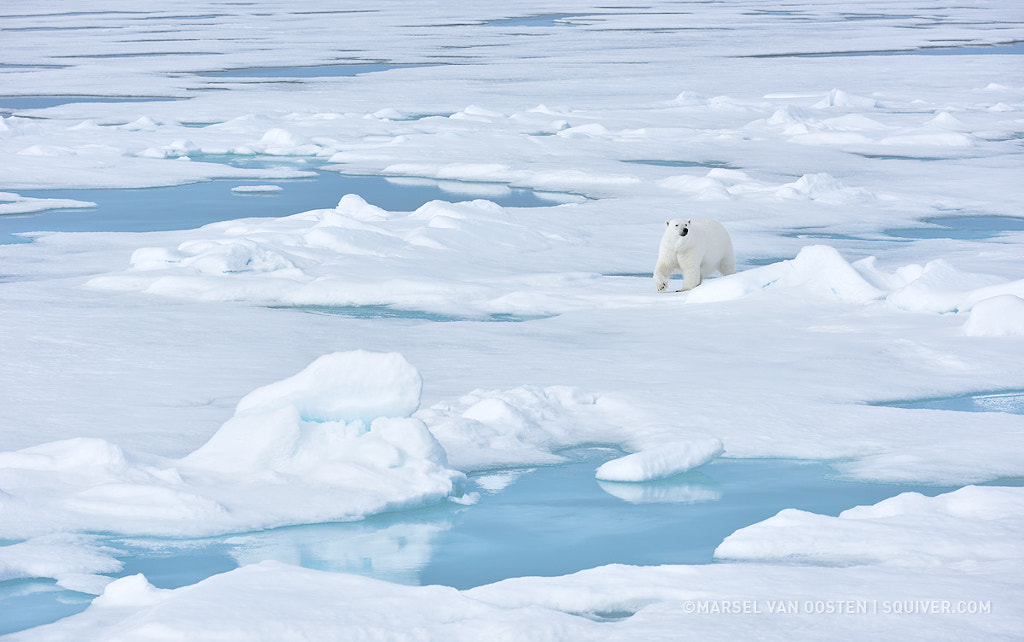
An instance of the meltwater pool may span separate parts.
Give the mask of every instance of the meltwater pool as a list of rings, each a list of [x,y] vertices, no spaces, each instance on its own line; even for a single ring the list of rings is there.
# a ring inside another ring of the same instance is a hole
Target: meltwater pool
[[[720,459],[674,478],[646,483],[597,482],[593,473],[600,464],[623,453],[612,448],[592,447],[563,452],[571,461],[563,465],[493,471],[472,475],[469,490],[479,498],[470,506],[451,503],[378,516],[357,522],[307,525],[199,539],[96,535],[97,543],[110,549],[123,565],[116,577],[142,573],[157,588],[178,588],[243,565],[272,560],[319,570],[359,574],[410,585],[440,584],[465,589],[521,575],[555,576],[612,563],[639,565],[714,563],[713,551],[733,531],[772,516],[786,507],[833,515],[856,505],[871,504],[908,490],[936,496],[953,488],[854,482],[837,479],[825,463],[772,459]],[[51,580],[28,579],[0,582],[0,634],[36,626],[86,609],[93,596],[62,589]]]

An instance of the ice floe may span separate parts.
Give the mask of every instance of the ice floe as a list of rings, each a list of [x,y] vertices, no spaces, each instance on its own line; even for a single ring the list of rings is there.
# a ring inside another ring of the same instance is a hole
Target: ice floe
[[[464,475],[448,467],[444,451],[422,422],[409,416],[418,408],[421,382],[418,372],[399,355],[358,352],[327,354],[293,377],[255,390],[240,401],[233,416],[201,447],[180,460],[128,454],[114,444],[98,439],[71,439],[0,454],[0,507],[6,517],[0,527],[0,537],[22,537],[64,530],[193,536],[260,529],[290,524],[359,519],[371,514],[437,502],[459,493]]]
[[[860,564],[881,564],[906,567],[929,567],[950,566],[968,568],[976,564],[991,564],[1022,557],[1024,546],[1011,535],[1022,527],[1024,489],[970,486],[932,498],[915,493],[905,493],[874,505],[852,508],[835,517],[788,509],[769,519],[738,531],[724,540],[714,554],[719,559],[793,562],[837,565]]]

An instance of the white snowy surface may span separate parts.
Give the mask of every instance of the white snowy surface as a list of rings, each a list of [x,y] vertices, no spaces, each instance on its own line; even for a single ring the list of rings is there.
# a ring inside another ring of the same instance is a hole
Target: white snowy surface
[[[1024,432],[1020,415],[903,409],[873,403],[1024,389],[1024,233],[1017,228],[960,238],[929,237],[945,218],[1021,217],[1020,135],[1024,114],[1021,56],[997,45],[1024,40],[1014,3],[821,2],[772,11],[743,0],[685,6],[656,1],[640,9],[577,1],[559,4],[557,19],[527,25],[488,21],[552,14],[550,5],[522,1],[443,6],[391,1],[340,13],[334,3],[231,5],[105,1],[87,11],[65,1],[4,9],[0,85],[0,217],[93,206],[93,200],[27,194],[32,189],[153,187],[221,179],[283,200],[313,174],[306,160],[349,174],[389,175],[396,186],[431,178],[455,195],[469,182],[500,195],[509,185],[564,194],[550,207],[503,208],[488,200],[428,203],[411,211],[390,211],[341,192],[334,208],[247,219],[249,198],[234,196],[224,221],[193,230],[144,233],[34,233],[31,243],[0,245],[0,580],[47,576],[76,591],[101,592],[118,564],[88,533],[195,534],[358,517],[455,497],[463,472],[558,463],[560,449],[597,443],[625,450],[616,478],[653,479],[715,456],[697,445],[721,443],[722,456],[823,459],[847,478],[960,485],[1024,476]],[[260,562],[174,591],[154,590],[142,577],[119,579],[83,614],[15,636],[24,639],[264,638],[367,639],[375,636],[465,639],[654,639],[686,630],[698,638],[1014,638],[1023,629],[1019,492],[978,486],[930,499],[907,494],[835,517],[787,512],[728,537],[719,555],[744,560],[697,567],[603,567],[560,578],[519,578],[467,591],[401,585]],[[722,220],[736,245],[739,273],[709,280],[688,294],[657,295],[649,281],[664,220],[694,214]],[[359,75],[225,76],[208,71],[371,61],[403,66]],[[648,483],[601,482],[624,501],[714,501],[704,488],[664,498]],[[6,107],[4,101],[40,95],[84,98],[52,107]],[[817,603],[870,602],[873,614],[816,613]],[[364,305],[417,313],[409,318],[358,318]],[[945,613],[941,607],[989,601],[990,613]],[[258,156],[280,162],[236,168],[223,161]],[[768,600],[794,600],[796,613],[769,613]],[[710,600],[718,612],[687,612],[692,600]],[[332,306],[350,314],[309,314],[309,306]],[[907,600],[914,613],[882,611]],[[931,47],[971,47],[937,57]],[[152,99],[93,103],[96,97]]]
[[[0,538],[73,531],[188,536],[250,531],[287,525],[360,519],[366,515],[435,503],[459,492],[464,475],[447,467],[445,452],[420,420],[409,417],[419,405],[420,374],[399,355],[353,352],[324,355],[295,376],[250,392],[238,403],[235,414],[202,446],[182,459],[131,456],[115,445],[99,439],[70,439],[0,454],[0,509],[4,516]]]
[[[730,536],[716,549],[715,556],[720,559],[759,561],[769,560],[793,563],[819,563],[839,565],[876,564],[904,567],[934,567],[968,568],[1024,558],[1024,543],[1014,536],[1024,525],[1024,488],[967,486],[959,490],[932,498],[915,493],[905,493],[871,506],[858,506],[833,517],[788,509],[767,520],[740,530]]]
[[[1003,294],[980,300],[971,308],[971,314],[964,325],[964,332],[970,336],[1024,336],[1024,298],[1011,294]]]
[[[610,565],[557,578],[521,577],[465,591],[439,586],[402,586],[353,575],[325,573],[266,561],[213,577],[195,585],[173,590],[155,589],[140,575],[116,580],[83,614],[9,638],[13,640],[61,640],[73,637],[112,640],[162,640],[170,638],[374,640],[380,639],[511,640],[624,640],[673,638],[682,632],[703,639],[862,639],[867,636],[931,639],[1012,639],[1021,625],[1019,566],[952,571],[925,567],[901,575],[883,566],[834,567],[751,564],[637,567]]]

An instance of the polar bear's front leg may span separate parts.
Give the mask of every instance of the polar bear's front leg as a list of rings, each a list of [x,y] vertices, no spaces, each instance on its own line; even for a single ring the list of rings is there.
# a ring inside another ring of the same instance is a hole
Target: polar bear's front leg
[[[671,275],[674,269],[661,261],[658,261],[654,271],[654,280],[657,291],[662,292],[666,289]]]

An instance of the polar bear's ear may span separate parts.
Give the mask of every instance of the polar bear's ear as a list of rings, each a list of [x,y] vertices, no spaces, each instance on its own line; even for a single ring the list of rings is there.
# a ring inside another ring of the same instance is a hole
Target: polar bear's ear
[[[665,224],[667,225],[665,226],[669,226],[671,222],[672,221],[666,220]]]

